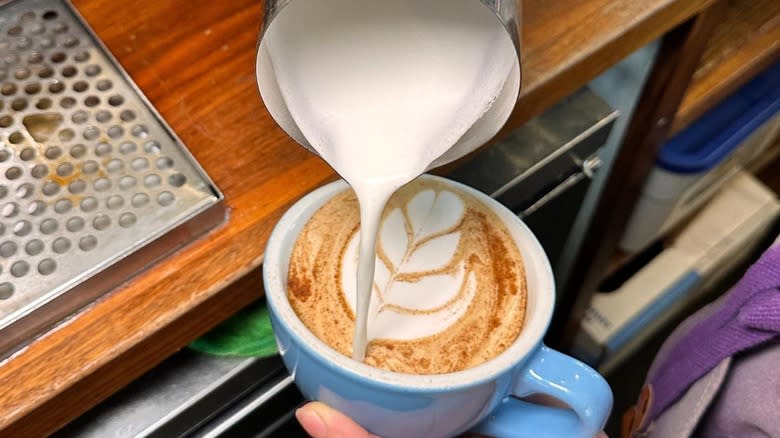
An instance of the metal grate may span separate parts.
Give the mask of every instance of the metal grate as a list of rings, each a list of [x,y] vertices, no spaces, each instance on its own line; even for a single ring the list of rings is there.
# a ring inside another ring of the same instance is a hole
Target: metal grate
[[[0,4],[0,331],[0,338],[18,341],[57,316],[62,317],[78,305],[117,284],[158,256],[189,240],[220,220],[222,196],[200,167],[69,4],[62,0],[18,0]],[[196,223],[187,229],[188,239],[179,235],[143,254],[143,260],[132,254],[187,222]],[[55,305],[48,317],[36,317],[37,312],[58,297],[82,289],[83,300],[69,300],[70,309]],[[6,334],[26,318],[34,318],[34,324],[23,324],[26,333]],[[0,339],[0,355],[7,345]],[[100,272],[105,278],[93,281]]]

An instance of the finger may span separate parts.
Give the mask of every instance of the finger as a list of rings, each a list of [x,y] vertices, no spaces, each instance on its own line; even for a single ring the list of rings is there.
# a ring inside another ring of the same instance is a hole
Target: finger
[[[311,402],[298,409],[295,414],[302,427],[314,438],[379,438],[367,431],[348,417],[320,402]]]

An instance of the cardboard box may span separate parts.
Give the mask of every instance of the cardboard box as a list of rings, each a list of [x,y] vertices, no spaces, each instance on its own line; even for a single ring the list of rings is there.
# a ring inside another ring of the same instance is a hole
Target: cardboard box
[[[617,289],[611,292],[600,292],[595,295],[583,321],[572,353],[577,357],[607,373],[638,348],[681,310],[690,300],[716,283],[744,258],[750,255],[780,214],[780,204],[774,194],[748,173],[739,171],[690,222],[670,244]]]

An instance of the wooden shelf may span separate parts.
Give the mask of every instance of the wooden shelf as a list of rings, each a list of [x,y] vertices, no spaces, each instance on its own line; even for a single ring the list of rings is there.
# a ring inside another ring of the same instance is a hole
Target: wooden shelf
[[[780,0],[721,0],[722,21],[716,28],[710,39],[691,83],[677,112],[670,135],[676,134],[747,82],[757,74],[780,58]],[[607,278],[631,261],[636,254],[630,254],[617,249],[609,258],[603,278]]]
[[[674,120],[671,135],[680,131],[771,64],[780,59],[780,0],[720,0],[726,2],[723,6],[723,21],[716,29],[703,56],[699,67],[694,75],[693,82],[687,92]]]
[[[256,88],[255,52],[263,2],[252,0],[221,2],[194,0],[187,3],[144,0],[123,3],[109,0],[72,0],[82,14],[223,191],[230,213],[225,224],[81,311],[0,364],[0,435],[26,437],[47,435],[107,397],[263,293],[257,273],[271,229],[290,204],[314,188],[336,177],[326,165],[297,145],[278,128],[263,107]],[[516,127],[564,98],[619,61],[707,8],[713,0],[524,0],[523,5],[523,88],[508,128]],[[230,288],[238,282],[252,287]]]

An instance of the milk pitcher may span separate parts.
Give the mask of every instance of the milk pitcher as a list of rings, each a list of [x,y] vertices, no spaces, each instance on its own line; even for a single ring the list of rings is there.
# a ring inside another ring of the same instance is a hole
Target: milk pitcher
[[[490,10],[495,17],[495,25],[505,31],[511,41],[516,59],[515,65],[510,72],[501,91],[488,111],[471,126],[459,140],[442,155],[432,162],[428,169],[435,168],[453,161],[471,152],[484,144],[496,134],[507,120],[515,105],[521,84],[521,0],[470,0],[481,4]],[[262,99],[267,109],[277,124],[292,138],[312,153],[316,153],[302,133],[289,111],[281,92],[270,59],[270,55],[265,43],[265,37],[279,22],[278,17],[285,13],[288,7],[294,0],[265,0],[263,22],[257,47],[256,66],[257,81]],[[451,5],[450,0],[420,0],[418,1],[440,3],[434,7],[444,9]],[[347,2],[341,1],[337,7],[344,7]],[[354,0],[355,4],[359,2],[382,0]],[[418,67],[424,70],[425,64]]]

